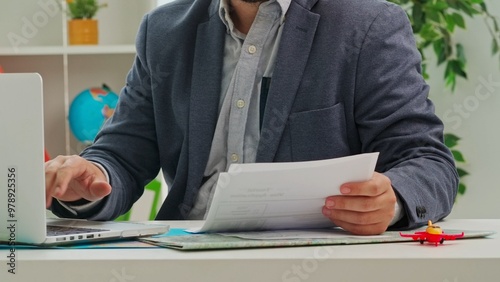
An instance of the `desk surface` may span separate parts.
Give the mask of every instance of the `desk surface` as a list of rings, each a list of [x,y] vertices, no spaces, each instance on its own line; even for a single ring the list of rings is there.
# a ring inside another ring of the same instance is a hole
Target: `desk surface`
[[[439,223],[444,229],[471,230],[492,230],[498,233],[486,239],[470,239],[455,241],[447,241],[442,245],[436,246],[428,244],[422,245],[416,242],[374,244],[258,249],[195,251],[188,252],[163,248],[139,249],[68,249],[50,250],[46,249],[28,250],[16,249],[17,260],[16,274],[7,273],[8,267],[7,249],[0,250],[0,281],[105,281],[109,282],[140,281],[266,281],[298,282],[303,281],[420,281],[433,282],[500,281],[500,219],[498,220],[450,220]],[[193,222],[170,221],[171,228],[183,228],[193,226]]]

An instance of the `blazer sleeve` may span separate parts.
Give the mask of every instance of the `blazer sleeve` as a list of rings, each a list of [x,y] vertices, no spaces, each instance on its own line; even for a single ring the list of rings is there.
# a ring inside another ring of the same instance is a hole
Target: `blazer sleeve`
[[[380,155],[376,170],[383,173],[390,178],[394,189],[404,205],[405,217],[390,228],[412,228],[423,225],[429,220],[437,221],[448,215],[451,211],[458,188],[458,178],[453,158],[443,141],[443,124],[434,112],[434,106],[428,98],[429,87],[423,79],[421,72],[421,56],[416,47],[412,30],[407,15],[399,6],[388,4],[385,8],[375,19],[371,25],[362,44],[357,67],[354,108],[363,151],[368,152],[379,151]]]
[[[91,161],[101,164],[107,171],[112,189],[111,194],[104,198],[102,202],[91,210],[75,215],[60,205],[59,201],[54,201],[52,209],[54,213],[59,216],[85,218],[96,220],[111,220],[128,211],[136,200],[142,195],[145,185],[155,177],[159,170],[159,155],[156,138],[155,123],[151,90],[154,79],[151,75],[146,58],[146,46],[148,23],[148,16],[146,15],[141,24],[136,41],[137,54],[133,65],[127,76],[126,85],[121,91],[119,101],[113,115],[105,124],[97,136],[93,144],[82,152],[81,156]]]

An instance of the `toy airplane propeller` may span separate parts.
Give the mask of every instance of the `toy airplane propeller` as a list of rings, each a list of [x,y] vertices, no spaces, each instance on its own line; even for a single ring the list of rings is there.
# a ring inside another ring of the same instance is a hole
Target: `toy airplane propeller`
[[[422,244],[426,241],[437,246],[439,242],[439,244],[443,244],[444,240],[454,240],[457,238],[462,238],[464,235],[464,231],[460,234],[445,234],[441,227],[433,224],[431,220],[428,221],[428,226],[425,231],[419,231],[412,234],[404,234],[400,232],[400,236],[405,237],[411,237],[413,240],[418,241]]]

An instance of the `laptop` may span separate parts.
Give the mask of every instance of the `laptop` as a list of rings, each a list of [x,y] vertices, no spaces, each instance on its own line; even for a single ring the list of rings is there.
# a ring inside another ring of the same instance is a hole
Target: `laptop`
[[[44,152],[42,79],[40,75],[35,73],[19,73],[17,74],[0,74],[0,216],[0,241],[10,244],[18,244],[51,245],[84,243],[95,240],[108,240],[148,236],[162,234],[168,231],[168,225],[157,223],[148,224],[125,222],[94,222],[85,220],[65,219],[46,219],[45,192]]]

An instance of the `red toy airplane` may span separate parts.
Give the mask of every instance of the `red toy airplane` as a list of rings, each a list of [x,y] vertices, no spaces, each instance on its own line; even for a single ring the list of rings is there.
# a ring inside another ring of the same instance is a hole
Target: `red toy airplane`
[[[412,240],[419,241],[421,245],[426,241],[437,246],[438,244],[442,244],[446,240],[453,240],[457,238],[460,238],[464,236],[464,231],[460,234],[445,234],[442,230],[439,225],[433,225],[429,219],[428,226],[425,231],[420,231],[413,234],[402,234],[400,231],[400,236],[405,237],[410,237],[414,239]]]

